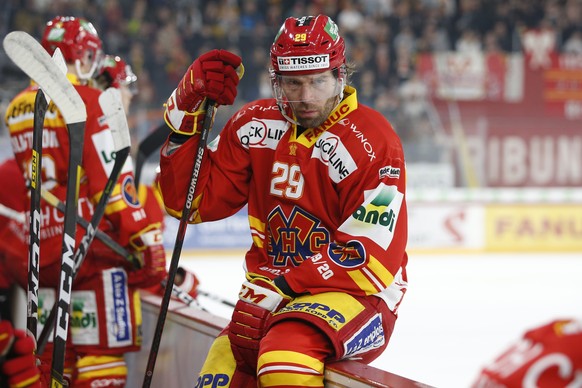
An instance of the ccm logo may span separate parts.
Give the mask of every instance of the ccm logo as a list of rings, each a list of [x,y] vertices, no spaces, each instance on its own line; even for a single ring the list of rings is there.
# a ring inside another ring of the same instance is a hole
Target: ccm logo
[[[246,286],[248,285],[243,284],[239,293],[239,299],[251,302],[255,304],[259,304],[268,296],[265,294],[255,292],[257,291],[257,290],[253,288]]]

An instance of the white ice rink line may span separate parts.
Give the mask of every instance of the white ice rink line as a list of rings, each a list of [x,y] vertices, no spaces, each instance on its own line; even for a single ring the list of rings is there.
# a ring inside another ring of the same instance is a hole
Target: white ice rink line
[[[558,317],[582,316],[582,253],[555,254],[541,253],[448,255],[410,254],[408,267],[409,289],[401,306],[396,328],[386,352],[371,364],[375,367],[437,387],[464,388],[470,385],[481,366],[500,352],[527,329]],[[194,271],[201,280],[201,288],[234,302],[243,278],[242,262],[244,251],[224,252],[184,252],[179,264]],[[228,318],[231,312],[228,307],[201,297],[202,304],[214,313]]]

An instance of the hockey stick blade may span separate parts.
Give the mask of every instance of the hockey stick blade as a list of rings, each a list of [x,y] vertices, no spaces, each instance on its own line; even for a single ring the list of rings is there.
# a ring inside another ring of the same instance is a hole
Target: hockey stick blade
[[[105,115],[113,136],[114,146],[115,151],[117,152],[125,148],[130,148],[131,143],[126,114],[122,104],[120,91],[116,88],[110,87],[99,95],[99,104]]]
[[[57,47],[53,53],[52,58],[53,61],[57,66],[62,73],[66,75],[67,73],[67,66],[63,55],[61,50]],[[49,105],[51,101],[51,99],[46,93],[42,93],[47,103],[47,105]]]
[[[13,31],[6,35],[3,41],[3,46],[9,58],[23,71],[32,79],[36,82],[39,86],[53,101],[57,105],[67,124],[84,123],[87,116],[84,104],[80,96],[75,92],[73,88],[67,87],[70,83],[66,76],[60,69],[42,46],[34,38],[24,31]]]

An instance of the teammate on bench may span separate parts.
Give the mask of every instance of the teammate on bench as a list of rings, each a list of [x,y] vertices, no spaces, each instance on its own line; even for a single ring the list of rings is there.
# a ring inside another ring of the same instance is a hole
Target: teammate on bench
[[[137,77],[128,63],[119,56],[106,55],[96,75],[95,80],[98,87],[103,90],[112,87],[119,89],[126,114],[129,114],[131,102],[137,91],[136,81]],[[152,222],[159,223],[163,230],[165,213],[159,191],[159,171],[158,171],[151,185],[139,184],[138,191],[139,200]],[[199,281],[196,275],[192,272],[180,266],[174,283],[183,291],[193,298],[197,298],[197,289]],[[164,293],[164,287],[161,283],[145,288],[149,291],[161,295]]]
[[[138,288],[156,285],[166,276],[165,253],[162,242],[160,225],[151,221],[139,200],[133,182],[132,168],[124,168],[121,173],[106,208],[101,228],[120,244],[142,259],[143,267],[137,270],[97,239],[92,244],[83,264],[76,276],[71,297],[71,317],[65,368],[66,377],[73,387],[112,386],[124,386],[127,373],[123,356],[125,352],[138,350],[141,345],[141,320]],[[85,103],[87,113],[79,194],[79,213],[89,220],[105,187],[114,158],[113,138],[98,101],[101,91],[89,84],[102,58],[101,41],[92,24],[83,18],[58,16],[46,24],[41,44],[51,55],[59,47],[67,64],[67,76]],[[61,270],[63,215],[43,201],[41,208],[42,219],[40,253],[39,317],[46,317],[54,302]],[[42,163],[42,186],[63,201],[66,195],[69,140],[67,128],[57,107],[51,104],[44,120]],[[16,159],[24,174],[29,178],[32,155],[30,137],[33,127],[33,110],[36,87],[32,84],[13,99],[7,109],[6,118]],[[21,250],[23,256],[15,258],[11,275],[26,289],[28,259],[26,245]],[[48,345],[41,357],[41,369],[44,375],[50,375],[52,349]],[[76,235],[77,245],[86,232],[79,227]]]
[[[527,388],[531,387],[544,388],[567,387],[582,387],[582,319],[554,319],[553,320],[525,332],[522,337],[502,353],[494,360],[483,368],[478,377],[471,387],[476,388]]]

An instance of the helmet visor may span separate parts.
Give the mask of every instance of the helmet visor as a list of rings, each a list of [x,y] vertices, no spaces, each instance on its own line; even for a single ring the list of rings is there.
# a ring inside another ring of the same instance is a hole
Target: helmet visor
[[[307,75],[286,75],[272,74],[273,80],[273,88],[274,96],[278,101],[285,102],[308,102],[323,101],[340,95],[343,89],[345,82],[344,77],[336,77],[332,71],[318,73]]]

